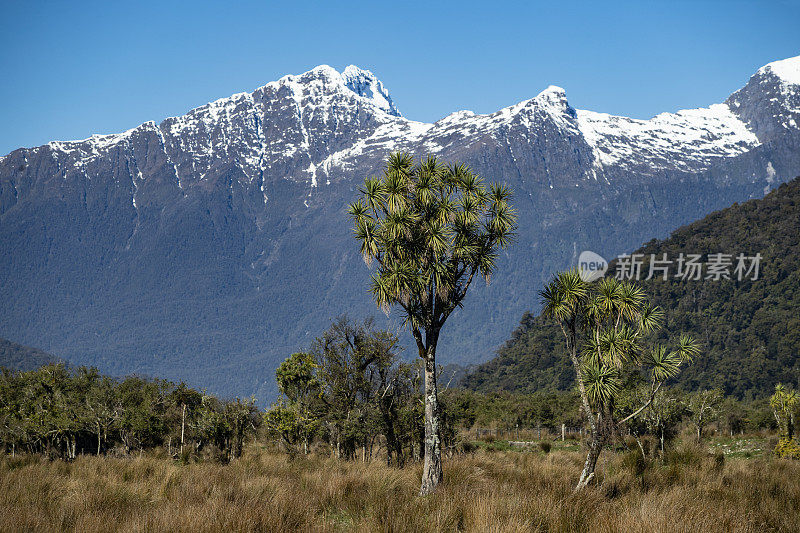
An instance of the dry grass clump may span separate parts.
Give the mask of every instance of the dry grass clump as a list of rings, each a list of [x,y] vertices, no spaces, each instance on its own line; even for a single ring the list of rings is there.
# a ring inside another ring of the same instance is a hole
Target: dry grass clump
[[[416,497],[421,470],[419,465],[398,470],[381,463],[342,462],[324,456],[302,456],[290,461],[285,455],[253,447],[243,458],[228,465],[201,463],[184,465],[162,458],[79,457],[72,464],[30,456],[0,458],[0,529],[7,531],[478,531],[800,531],[800,463],[786,460],[730,458],[721,460],[694,446],[684,446],[669,455],[664,464],[636,460],[633,452],[621,455],[607,454],[601,460],[598,484],[577,495],[570,494],[583,459],[579,452],[555,451],[548,454],[508,451],[480,452],[451,459],[445,464],[445,481],[436,494],[427,498]]]

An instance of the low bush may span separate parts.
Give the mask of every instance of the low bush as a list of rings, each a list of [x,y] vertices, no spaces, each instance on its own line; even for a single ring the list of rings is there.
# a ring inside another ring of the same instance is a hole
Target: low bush
[[[540,441],[539,443],[539,447],[541,451],[545,454],[546,454],[550,453],[552,445],[549,441]]]

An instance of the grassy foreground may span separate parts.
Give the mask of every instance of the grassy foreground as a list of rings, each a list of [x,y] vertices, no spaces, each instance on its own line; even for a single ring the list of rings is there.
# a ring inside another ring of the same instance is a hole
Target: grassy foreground
[[[168,459],[145,456],[130,458],[80,456],[73,462],[49,461],[36,455],[0,458],[0,530],[11,531],[513,531],[800,531],[800,463],[766,457],[750,458],[716,455],[687,445],[671,455],[666,462],[647,465],[635,454],[604,454],[599,463],[599,483],[579,495],[570,495],[583,458],[579,451],[487,451],[451,458],[445,462],[445,481],[436,494],[427,498],[416,497],[421,470],[418,465],[399,470],[380,463],[340,462],[326,457],[312,456],[290,460],[283,454],[251,447],[243,458],[229,465],[202,463],[182,465]]]

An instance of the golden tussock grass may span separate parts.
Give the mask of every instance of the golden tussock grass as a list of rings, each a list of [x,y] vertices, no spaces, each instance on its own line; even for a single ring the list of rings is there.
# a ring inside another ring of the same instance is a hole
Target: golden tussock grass
[[[427,498],[416,497],[422,467],[415,465],[399,470],[381,463],[341,462],[327,457],[303,456],[291,460],[284,455],[253,447],[241,459],[230,464],[198,463],[186,465],[150,456],[127,458],[79,456],[73,463],[51,462],[36,455],[0,458],[0,528],[4,531],[187,531],[198,532],[231,531],[565,531],[631,532],[800,531],[800,463],[786,460],[730,458],[724,461],[690,447],[663,464],[643,465],[634,457],[605,453],[600,462],[598,483],[576,496],[571,491],[583,460],[580,452],[484,452],[451,458],[445,462],[445,481],[436,494]]]

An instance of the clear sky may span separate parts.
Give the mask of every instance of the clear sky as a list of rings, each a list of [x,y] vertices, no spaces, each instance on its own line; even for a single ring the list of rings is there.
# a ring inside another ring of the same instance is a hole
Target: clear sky
[[[385,84],[403,115],[415,120],[434,121],[462,108],[484,114],[532,97],[551,84],[563,86],[573,107],[643,118],[662,112],[717,103],[742,85],[757,68],[773,60],[800,55],[800,0],[581,2],[548,1],[511,3],[463,0],[456,2],[258,2],[82,1],[57,2],[0,0],[0,155],[19,147],[123,131],[146,121],[178,115],[214,99],[255,88],[286,74],[301,73],[323,62],[340,70],[350,63],[372,70]]]

